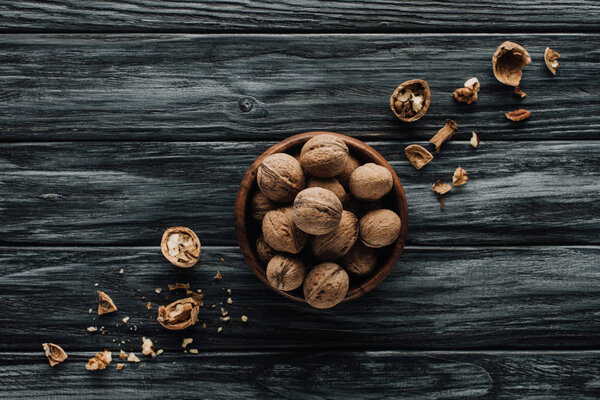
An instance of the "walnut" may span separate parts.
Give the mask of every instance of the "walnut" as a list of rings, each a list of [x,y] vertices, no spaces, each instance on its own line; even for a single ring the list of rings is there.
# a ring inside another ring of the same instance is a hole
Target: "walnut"
[[[416,144],[412,144],[405,148],[405,156],[414,167],[419,170],[429,163],[434,158],[432,154],[422,146]]]
[[[397,87],[390,99],[390,104],[392,112],[401,120],[407,122],[413,122],[421,118],[427,111],[430,104],[431,96],[429,86],[425,80],[415,79],[404,82]]]
[[[324,260],[334,260],[339,258],[346,254],[351,249],[358,237],[358,221],[355,215],[348,211],[344,210],[339,225],[331,232],[327,234],[314,237],[311,248],[315,256]]]
[[[457,128],[456,122],[447,118],[445,126],[440,129],[436,135],[429,140],[434,145],[436,149],[436,154],[440,151],[442,144],[448,140],[450,140],[455,133]]]
[[[509,120],[517,122],[520,121],[524,120],[530,117],[532,113],[527,110],[523,109],[519,109],[506,113],[505,115]]]
[[[104,369],[109,366],[112,359],[112,355],[110,351],[105,350],[104,352],[98,353],[92,358],[90,358],[85,366],[86,370],[100,370]]]
[[[290,155],[283,153],[278,153],[269,156],[264,159],[260,165],[257,172],[257,184],[263,194],[274,202],[283,203],[291,202],[295,197],[305,186],[305,177],[304,172],[298,161]]]
[[[346,271],[337,264],[330,262],[325,262],[318,265],[311,270],[307,276],[303,288],[304,296],[308,304],[313,307],[321,309],[330,308],[340,303],[345,297],[348,291],[349,285],[349,277]]]
[[[308,182],[307,188],[316,187],[324,188],[333,192],[338,198],[340,202],[344,202],[346,195],[346,191],[340,182],[335,178],[321,178],[311,177]]]
[[[348,188],[349,182],[350,177],[354,170],[360,166],[360,164],[357,159],[353,155],[349,155],[344,169],[336,178],[340,183],[343,187]]]
[[[178,300],[166,306],[159,306],[157,320],[164,328],[171,330],[181,330],[193,325],[198,321],[199,305],[195,299],[190,297]]]
[[[452,182],[453,186],[460,186],[465,184],[468,180],[467,171],[463,169],[463,168],[459,166],[454,172]]]
[[[296,226],[293,219],[291,206],[280,209],[269,211],[265,216],[262,222],[262,230],[264,239],[269,246],[278,251],[296,254],[302,250],[308,239],[308,235]]]
[[[198,261],[201,251],[201,244],[196,234],[191,229],[184,227],[178,226],[169,228],[163,234],[161,242],[161,251],[165,258],[172,264],[181,268],[188,268],[194,266]]]
[[[528,95],[518,86],[514,88],[513,93],[521,98],[524,98]]]
[[[278,254],[275,250],[270,247],[265,241],[262,235],[256,240],[256,248],[257,254],[262,263],[267,264],[274,256]]]
[[[325,134],[320,134],[307,141],[302,148],[300,159],[302,166],[310,175],[323,178],[334,177],[344,171],[348,159],[349,149],[342,139],[336,136]]]
[[[55,344],[51,343],[43,343],[42,345],[43,349],[51,367],[52,367],[66,360],[68,357],[65,351],[59,346]]]
[[[261,221],[264,217],[267,212],[274,209],[278,208],[278,205],[267,197],[258,189],[251,198],[251,217],[257,221]]]
[[[444,195],[451,190],[451,186],[449,184],[443,183],[439,180],[437,180],[432,186],[432,190],[436,193],[438,194],[438,198],[440,205],[441,210],[444,210],[445,207],[444,202]]]
[[[560,58],[560,54],[557,52],[547,47],[544,53],[544,57],[545,63],[547,67],[553,75],[556,75],[557,71],[559,67],[558,59]]]
[[[470,140],[470,144],[473,148],[477,148],[479,146],[480,142],[480,140],[477,134],[473,130],[472,135],[472,136]]]
[[[380,199],[388,193],[389,193],[393,186],[393,178],[391,172],[385,167],[372,163],[368,163],[357,168],[351,176],[349,184],[350,190],[353,196],[360,200],[369,201],[375,201]]]
[[[393,211],[385,209],[382,209],[369,212],[361,218],[359,223],[360,241],[368,247],[375,248],[385,247],[395,242],[400,233],[401,225],[401,221],[398,215]]]
[[[282,255],[277,255],[268,262],[266,271],[266,275],[269,282],[274,288],[284,291],[291,291],[301,286],[304,280],[306,273],[306,269],[303,263],[298,258]]]
[[[470,104],[478,100],[478,93],[480,89],[480,84],[477,78],[471,78],[464,83],[464,87],[455,90],[453,94],[454,99],[460,102],[463,102],[467,104]]]
[[[318,187],[314,187],[303,190],[299,193],[294,202],[292,210],[293,221],[298,228],[307,233],[315,235],[322,235],[333,231],[339,223],[342,213],[342,204],[338,198],[332,191]]]
[[[98,301],[98,315],[101,315],[117,311],[117,308],[111,298],[105,293],[101,291],[97,291]]]
[[[504,84],[516,87],[520,83],[522,75],[522,68],[531,62],[531,58],[528,52],[523,47],[516,43],[508,41],[504,41],[497,49],[492,59],[493,70],[495,78]]]
[[[365,246],[359,241],[357,241],[350,251],[342,258],[341,262],[343,267],[351,274],[358,277],[363,277],[369,275],[375,268],[377,260],[377,255],[375,250]]]

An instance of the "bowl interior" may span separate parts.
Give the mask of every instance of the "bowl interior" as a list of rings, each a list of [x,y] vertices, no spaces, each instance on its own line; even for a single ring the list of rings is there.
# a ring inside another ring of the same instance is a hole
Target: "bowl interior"
[[[257,277],[269,287],[283,296],[299,302],[305,302],[301,287],[295,291],[285,292],[273,288],[268,282],[265,271],[266,267],[259,259],[255,249],[255,243],[261,233],[260,223],[251,218],[250,199],[253,193],[258,190],[256,182],[256,176],[258,168],[264,158],[272,154],[283,152],[293,155],[299,154],[304,143],[314,136],[325,133],[335,135],[344,140],[352,155],[362,164],[370,162],[386,167],[392,174],[394,182],[393,188],[381,201],[381,208],[385,208],[395,211],[400,217],[402,222],[400,235],[394,243],[378,250],[378,263],[372,274],[366,277],[360,278],[351,276],[350,287],[344,301],[354,299],[373,289],[385,279],[396,263],[404,247],[408,228],[408,212],[405,194],[399,179],[393,169],[381,155],[372,148],[361,141],[344,135],[330,132],[315,131],[295,135],[278,143],[267,150],[253,163],[243,179],[239,190],[235,208],[236,235],[245,260]],[[307,265],[308,269],[314,265]]]

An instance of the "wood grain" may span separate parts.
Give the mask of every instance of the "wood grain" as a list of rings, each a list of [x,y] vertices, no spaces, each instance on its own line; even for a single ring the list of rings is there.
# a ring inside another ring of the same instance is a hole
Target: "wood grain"
[[[145,398],[180,399],[184,398],[237,399],[290,399],[313,400],[326,398],[331,400],[356,399],[395,399],[399,398],[422,399],[562,399],[595,400],[600,386],[600,357],[598,352],[545,352],[541,353],[519,352],[433,352],[429,353],[387,352],[226,353],[202,353],[198,355],[183,355],[180,350],[176,353],[166,353],[153,360],[144,359],[140,364],[128,363],[122,371],[115,371],[116,360],[107,370],[91,372],[84,369],[85,362],[94,352],[70,353],[67,362],[53,368],[49,367],[41,351],[36,353],[3,353],[0,362],[0,397],[10,399],[31,398],[37,396],[48,398]]]
[[[460,248],[425,247],[407,248],[389,277],[375,289],[357,300],[341,304],[330,310],[318,310],[284,298],[273,292],[255,277],[243,260],[238,248],[204,247],[198,266],[189,271],[171,266],[156,248],[0,248],[0,323],[3,337],[11,339],[0,342],[0,350],[38,351],[41,343],[49,341],[67,346],[71,350],[117,349],[122,339],[124,349],[139,351],[142,336],[151,337],[159,348],[179,352],[183,337],[194,337],[194,346],[202,350],[337,349],[387,350],[412,349],[597,349],[600,344],[599,296],[600,274],[597,267],[600,251],[599,246],[571,247]],[[167,284],[189,282],[193,288],[204,290],[206,306],[200,310],[199,324],[185,331],[166,331],[155,320],[158,305],[173,301],[183,295],[168,293]],[[94,290],[102,290],[111,297],[120,310],[100,317],[87,311],[95,308]],[[228,310],[231,322],[219,322],[221,304]],[[87,333],[88,326],[105,327],[106,335]],[[213,277],[218,269],[224,278],[215,283]],[[247,323],[240,322],[241,314],[250,317]],[[152,301],[153,310],[146,310],[146,301]],[[225,303],[227,297],[234,299],[232,306]],[[131,318],[128,324],[121,323],[126,315]],[[163,288],[162,294],[154,293],[157,287]],[[223,326],[223,332],[217,333],[217,326]]]
[[[193,0],[170,2],[155,0],[130,0],[126,2],[111,0],[90,3],[73,0],[31,1],[6,0],[2,3],[0,17],[1,31],[38,32],[51,31],[74,32],[80,31],[105,32],[115,31],[126,32],[178,31],[189,32],[328,32],[332,31],[343,32],[407,32],[456,31],[472,33],[485,31],[504,32],[542,32],[591,31],[597,30],[597,15],[600,10],[596,1],[586,0],[566,3],[557,3],[550,0],[518,0],[507,3],[487,1],[464,0],[451,5],[436,1],[421,1],[391,2],[383,0],[343,1],[328,1],[308,0],[272,2],[263,0],[249,2],[238,0],[214,0],[209,2]]]
[[[0,148],[0,242],[5,244],[82,245],[158,245],[164,230],[171,226],[188,226],[196,232],[204,245],[236,245],[233,213],[236,194],[243,176],[252,163],[273,142],[95,143],[50,143],[4,144]],[[404,157],[404,148],[409,142],[368,142],[390,162],[403,184],[408,202],[410,222],[407,243],[413,245],[453,244],[457,245],[558,244],[600,244],[600,203],[596,200],[600,193],[600,158],[595,141],[557,142],[486,142],[489,136],[482,132],[483,144],[476,150],[468,145],[469,134],[460,133],[444,146],[440,154],[424,169],[416,171]],[[446,195],[446,209],[442,212],[430,186],[438,179],[450,182],[454,169],[460,165],[468,171],[470,182]]]
[[[313,130],[328,130],[359,137],[428,140],[443,124],[447,117],[455,119],[461,132],[479,131],[487,140],[597,138],[600,127],[600,84],[597,78],[597,61],[600,55],[600,34],[503,35],[495,34],[468,35],[444,34],[361,35],[45,35],[2,35],[0,42],[0,141],[94,140],[229,140],[282,139],[296,133]],[[497,46],[509,38],[527,47],[534,60],[525,70],[522,85],[528,96],[525,100],[517,99],[510,88],[497,82],[492,73],[491,58]],[[411,124],[400,122],[389,109],[389,97],[400,82],[413,78],[423,78],[429,82],[432,92],[431,106],[426,116]],[[472,76],[478,77],[482,86],[478,102],[469,106],[453,101],[452,92]],[[553,76],[546,68],[542,56],[547,45],[561,53],[559,76]],[[519,108],[527,108],[534,114],[528,121],[517,124],[506,119],[504,113]]]

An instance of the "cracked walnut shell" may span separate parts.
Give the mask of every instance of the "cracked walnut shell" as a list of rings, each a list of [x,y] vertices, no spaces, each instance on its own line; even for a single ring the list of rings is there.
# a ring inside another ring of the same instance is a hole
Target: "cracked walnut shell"
[[[55,344],[51,343],[43,343],[42,345],[43,349],[51,367],[52,367],[66,360],[68,357],[65,351],[59,346]]]
[[[422,146],[416,144],[412,144],[405,148],[405,155],[409,162],[418,170],[419,170],[429,163],[434,158],[432,154]]]
[[[337,227],[331,232],[327,234],[314,237],[312,241],[312,250],[315,256],[323,260],[335,260],[343,256],[348,253],[358,238],[358,221],[355,215],[348,211],[344,210],[340,221]]]
[[[268,211],[278,208],[278,204],[272,201],[259,190],[257,190],[253,195],[250,200],[251,210],[251,214],[252,218],[258,221],[262,220]]]
[[[304,296],[307,303],[313,307],[321,309],[330,308],[340,303],[345,297],[348,291],[349,285],[349,277],[346,271],[336,263],[330,262],[324,262],[313,268],[306,277],[303,288]]]
[[[297,258],[283,255],[276,255],[268,263],[266,271],[266,277],[270,284],[275,288],[282,291],[291,291],[301,286],[304,280],[306,273],[306,269],[302,261]]]
[[[429,86],[426,81],[419,79],[414,79],[402,83],[395,90],[390,99],[390,106],[392,111],[396,117],[405,122],[413,122],[421,118],[427,111],[430,105],[431,95]]]
[[[443,143],[451,139],[455,133],[457,128],[457,125],[455,121],[451,119],[447,119],[445,126],[440,129],[429,141],[434,145],[436,149],[436,153],[440,153],[439,152]]]
[[[504,41],[497,49],[492,59],[493,71],[497,80],[504,84],[516,87],[520,83],[522,75],[522,68],[531,62],[531,58],[528,52],[519,44],[509,41]]]
[[[157,320],[164,328],[171,330],[181,330],[193,325],[198,321],[199,305],[195,299],[189,297],[175,301],[166,306],[159,306]]]
[[[474,77],[468,80],[464,83],[464,87],[456,89],[453,94],[454,99],[460,102],[468,104],[472,104],[478,100],[478,94],[480,90],[480,84],[477,78]]]
[[[194,266],[198,261],[201,251],[201,243],[197,236],[191,229],[180,226],[175,226],[167,229],[164,233],[161,240],[161,251],[164,256],[171,264],[181,268],[189,268]]]
[[[390,192],[393,186],[393,178],[391,172],[385,167],[372,163],[368,163],[359,167],[352,173],[349,184],[350,190],[353,196],[360,200],[367,201],[377,201]]]
[[[547,67],[553,75],[556,75],[557,71],[559,67],[558,59],[560,58],[560,54],[557,52],[547,47],[544,53],[544,57],[545,63]]]
[[[263,194],[274,202],[285,203],[291,202],[295,197],[305,186],[305,176],[301,164],[293,157],[284,153],[271,154],[263,160],[258,169],[257,174],[257,184]]]
[[[379,248],[387,246],[395,242],[400,233],[401,227],[401,221],[399,216],[393,211],[385,209],[381,209],[372,211],[366,214],[360,219],[359,224],[360,240],[365,246],[373,248]]]
[[[98,301],[98,315],[101,315],[117,311],[117,308],[112,299],[105,293],[101,291],[97,291]]]
[[[342,204],[338,197],[330,190],[318,187],[313,187],[301,191],[297,196],[294,202],[292,210],[293,221],[298,228],[307,233],[314,235],[322,235],[333,231],[339,223],[342,215]]]
[[[348,159],[349,151],[348,147],[342,139],[336,136],[328,134],[319,134],[306,142],[303,146],[301,151],[300,160],[301,165],[310,175],[323,178],[334,177],[340,174],[344,171]]]
[[[295,254],[299,253],[304,247],[308,239],[308,235],[297,227],[294,221],[291,207],[285,207],[280,209],[269,211],[262,220],[262,231],[265,242],[272,248],[277,251]]]

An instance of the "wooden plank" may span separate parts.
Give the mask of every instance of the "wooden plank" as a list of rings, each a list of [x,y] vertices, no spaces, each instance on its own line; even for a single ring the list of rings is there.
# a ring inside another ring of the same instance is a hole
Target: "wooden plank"
[[[217,0],[208,2],[190,0],[171,2],[156,0],[132,0],[125,2],[112,0],[90,3],[73,0],[58,0],[50,2],[35,0],[24,2],[16,0],[7,0],[2,3],[0,17],[1,31],[36,32],[52,31],[73,32],[81,31],[106,32],[114,31],[130,32],[182,31],[187,32],[326,32],[330,31],[347,32],[373,31],[380,32],[422,32],[441,31],[480,32],[544,32],[591,31],[597,30],[599,6],[592,0],[582,0],[566,3],[557,3],[550,0],[517,0],[510,3],[468,0],[453,2],[451,6],[435,1],[423,1],[391,2],[383,0],[322,1],[312,0],[287,1],[275,3],[263,0],[250,2]]]
[[[128,363],[122,371],[115,371],[116,359],[107,370],[90,372],[84,369],[84,364],[94,353],[71,353],[67,362],[53,368],[49,367],[42,353],[2,353],[0,360],[0,397],[10,399],[31,398],[156,398],[271,399],[279,398],[311,400],[322,399],[386,399],[399,398],[422,399],[566,399],[596,399],[599,387],[600,360],[599,353],[595,352],[545,352],[541,353],[519,352],[441,352],[423,353],[401,352],[330,352],[286,353],[213,353],[190,355],[166,353],[153,360],[144,359],[140,364]]]
[[[137,143],[55,143],[5,144],[0,147],[0,205],[3,222],[0,226],[0,244],[83,245],[157,245],[165,228],[176,225],[189,226],[197,232],[205,245],[236,245],[233,220],[234,202],[241,178],[254,159],[270,146],[273,142]],[[485,142],[477,149],[470,148],[467,133],[447,143],[433,162],[418,172],[405,160],[404,149],[409,142],[379,142],[371,143],[395,168],[405,188],[409,209],[409,244],[501,245],[512,244],[597,244],[600,236],[600,203],[595,200],[600,194],[600,159],[597,152],[598,142]],[[468,171],[470,182],[446,196],[446,210],[442,212],[430,186],[436,179],[450,182],[454,169],[460,165]]]
[[[157,248],[0,248],[0,324],[5,340],[0,342],[0,350],[38,351],[40,344],[47,341],[63,344],[71,350],[117,349],[122,340],[124,349],[139,351],[142,336],[151,337],[158,347],[170,351],[181,351],[182,338],[194,337],[194,346],[202,350],[331,349],[552,349],[568,348],[598,349],[600,345],[600,321],[597,317],[600,301],[598,294],[600,247],[576,247],[457,248],[423,247],[407,249],[391,274],[378,288],[362,297],[329,310],[317,310],[281,297],[262,284],[245,264],[237,248],[204,248],[199,265],[192,270],[181,270],[168,264]],[[199,324],[185,331],[167,331],[155,321],[157,307],[182,296],[168,292],[167,283],[189,282],[193,288],[203,290],[207,306],[201,309]],[[95,308],[94,293],[98,288],[109,294],[120,310],[100,317],[87,311]],[[105,327],[106,335],[87,333],[88,326]],[[222,303],[229,313],[230,322],[219,322]],[[218,269],[224,280],[215,283],[213,277]],[[250,317],[247,323],[240,322],[241,314]],[[152,302],[152,310],[146,310],[147,300]],[[126,315],[131,319],[126,325],[121,321]],[[234,300],[232,305],[225,304],[228,296]],[[164,289],[160,294],[154,293],[157,287]]]
[[[86,140],[212,140],[283,139],[291,134],[315,129],[335,131],[360,137],[428,140],[449,117],[456,120],[462,132],[478,131],[488,140],[583,138],[597,139],[600,126],[600,85],[596,78],[600,44],[600,36],[595,34],[499,35],[404,34],[400,35],[51,35],[2,35],[0,39],[0,141]],[[526,68],[522,84],[529,96],[524,100],[516,98],[509,88],[496,81],[492,73],[491,58],[497,46],[506,39],[516,40],[531,52],[534,62]],[[432,104],[425,118],[413,124],[402,123],[389,110],[389,97],[399,83],[416,77],[428,80],[433,92]],[[482,86],[478,103],[469,106],[453,101],[452,92],[471,76],[478,76]],[[546,46],[550,46],[562,54],[559,76],[552,76],[544,64],[542,55]],[[524,107],[533,112],[531,120],[517,124],[506,119],[503,113]]]

